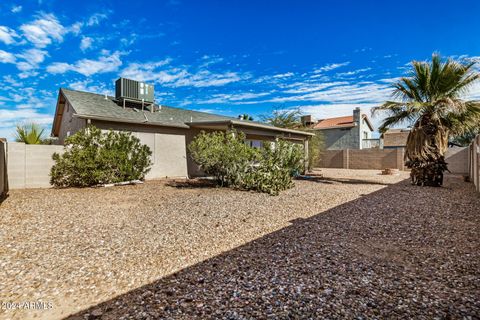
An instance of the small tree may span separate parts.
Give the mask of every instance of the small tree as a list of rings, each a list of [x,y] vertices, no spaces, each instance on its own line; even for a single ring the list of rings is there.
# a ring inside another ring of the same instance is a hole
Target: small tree
[[[302,126],[300,122],[301,111],[299,109],[289,110],[280,110],[276,109],[272,111],[272,114],[266,115],[261,116],[262,121],[270,124],[277,127],[294,129],[298,128]]]
[[[42,144],[44,140],[44,129],[37,124],[32,122],[27,124],[17,124],[16,128],[16,132],[15,141],[20,142],[27,144]]]
[[[56,153],[52,156],[55,163],[51,170],[51,184],[58,187],[84,187],[107,183],[115,183],[119,182],[143,179],[150,169],[151,162],[150,157],[152,153],[148,146],[141,144],[139,139],[126,132],[120,132],[110,131],[104,134],[100,129],[90,126],[65,139],[65,152],[61,155]]]

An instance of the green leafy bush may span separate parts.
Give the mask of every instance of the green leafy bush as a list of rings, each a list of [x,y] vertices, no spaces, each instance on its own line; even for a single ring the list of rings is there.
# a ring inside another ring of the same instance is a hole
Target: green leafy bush
[[[276,195],[281,191],[285,190],[294,186],[292,177],[299,174],[302,170],[303,164],[303,151],[300,145],[281,140],[279,140],[274,143],[266,143],[260,151],[260,155],[258,164],[247,171],[242,180],[242,188],[249,190],[255,190]]]
[[[65,152],[61,155],[56,153],[52,156],[55,163],[51,170],[50,177],[51,175],[50,183],[57,187],[84,187],[107,183],[115,183],[119,182],[143,179],[150,169],[151,163],[150,157],[152,153],[148,146],[141,144],[139,139],[126,132],[120,132],[110,131],[103,134],[100,129],[90,126],[65,139]]]
[[[209,133],[201,132],[188,146],[192,158],[198,164],[207,175],[215,177],[218,183],[223,186],[238,186],[242,177],[242,173],[246,172],[253,163],[257,161],[259,155],[256,149],[250,147],[245,144],[245,136],[241,133],[231,131],[229,132],[215,132]]]
[[[292,177],[301,171],[303,163],[303,151],[300,145],[279,140],[274,143],[265,143],[262,149],[255,149],[245,144],[245,134],[233,131],[225,132],[201,133],[189,144],[188,148],[193,159],[202,169],[206,174],[215,177],[220,185],[247,190],[254,190],[275,195],[284,190],[293,186]]]

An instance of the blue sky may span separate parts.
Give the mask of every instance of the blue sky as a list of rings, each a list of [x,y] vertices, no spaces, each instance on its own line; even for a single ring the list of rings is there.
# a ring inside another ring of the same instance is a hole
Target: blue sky
[[[350,115],[352,109],[358,106],[366,113],[374,106],[389,98],[392,82],[407,71],[410,60],[426,60],[436,50],[444,56],[480,60],[480,1],[292,1],[189,1],[183,0],[155,1],[60,1],[41,0],[37,1],[1,1],[0,7],[0,136],[11,139],[16,123],[35,121],[50,129],[59,87],[64,87],[100,93],[113,93],[115,79],[121,76],[146,81],[155,85],[157,103],[234,116],[245,112],[257,117],[276,109],[299,108],[305,113],[321,118],[333,116]],[[480,98],[480,86],[472,88],[471,97]],[[381,118],[376,118],[373,123],[378,124]]]

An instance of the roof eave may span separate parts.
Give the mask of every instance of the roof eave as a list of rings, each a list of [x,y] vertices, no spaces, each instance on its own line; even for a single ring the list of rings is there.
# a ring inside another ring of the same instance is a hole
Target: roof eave
[[[301,135],[306,136],[313,136],[316,134],[297,130],[275,127],[253,122],[246,121],[226,120],[216,120],[214,121],[201,121],[187,122],[186,124],[190,126],[194,126],[214,124],[220,124],[233,125],[249,127],[257,128],[272,131],[284,132]]]
[[[84,119],[89,119],[103,121],[115,122],[124,123],[136,124],[149,125],[157,126],[170,127],[187,129],[191,128],[187,125],[183,124],[173,124],[149,121],[143,121],[127,120],[118,118],[110,117],[106,117],[93,115],[79,114],[75,114],[72,116]]]

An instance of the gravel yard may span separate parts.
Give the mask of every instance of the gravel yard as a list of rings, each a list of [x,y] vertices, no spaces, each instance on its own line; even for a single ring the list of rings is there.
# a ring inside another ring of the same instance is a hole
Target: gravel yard
[[[399,176],[380,176],[378,171],[323,169],[324,178],[313,181],[296,181],[296,187],[275,197],[262,194],[199,186],[193,187],[180,183],[153,181],[141,185],[96,189],[43,189],[11,191],[9,197],[0,206],[0,301],[43,301],[53,303],[49,310],[0,310],[0,318],[40,319],[61,318],[92,306],[73,318],[131,319],[182,318],[218,318],[243,319],[264,317],[269,314],[277,318],[353,317],[358,316],[381,317],[480,317],[480,197],[475,193],[471,184],[464,183],[459,177],[447,177],[445,188],[423,188],[410,186],[406,181],[394,184],[408,177],[404,172]]]

